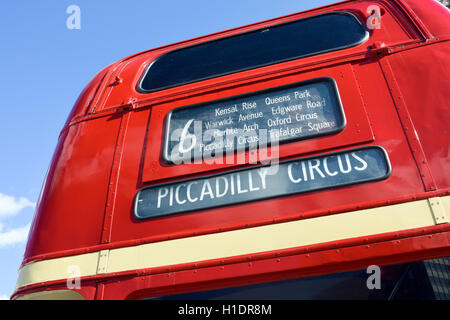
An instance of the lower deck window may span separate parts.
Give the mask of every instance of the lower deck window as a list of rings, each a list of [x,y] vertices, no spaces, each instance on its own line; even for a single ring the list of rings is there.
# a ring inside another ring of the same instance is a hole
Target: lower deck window
[[[380,288],[368,289],[367,280],[372,273],[368,274],[366,269],[320,276],[267,283],[222,289],[166,296],[155,298],[162,300],[296,300],[334,300],[338,299],[371,300],[450,300],[450,257],[380,267]]]

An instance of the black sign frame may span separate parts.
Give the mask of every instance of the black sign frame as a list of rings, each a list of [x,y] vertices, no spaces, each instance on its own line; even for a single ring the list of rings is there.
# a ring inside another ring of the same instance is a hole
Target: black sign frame
[[[168,186],[174,184],[178,184],[185,183],[197,180],[204,180],[227,174],[231,174],[270,166],[270,164],[263,164],[252,166],[206,175],[151,185],[141,188],[134,197],[133,213],[134,217],[139,220],[147,220],[151,219],[164,218],[168,216],[173,216],[186,213],[207,210],[227,206],[244,204],[250,202],[262,201],[277,198],[284,198],[288,196],[295,195],[344,187],[358,184],[369,183],[384,180],[391,176],[392,170],[390,159],[387,152],[383,147],[376,145],[367,145],[360,147],[347,149],[305,157],[301,157],[285,160],[278,162],[278,166],[287,163],[321,158],[369,149],[378,149],[382,154],[384,158],[387,170],[385,175],[378,178],[370,179],[362,181],[349,181],[345,183],[329,187],[314,189],[312,189],[305,191],[270,196],[244,201],[233,202],[225,205],[211,205],[200,208],[188,209],[184,211],[168,213],[152,216],[140,216],[137,211],[139,196],[141,192],[147,189]]]
[[[317,133],[306,136],[296,137],[289,139],[279,140],[279,144],[283,144],[288,143],[311,139],[319,137],[337,134],[344,130],[347,124],[347,122],[337,83],[334,78],[325,76],[323,77],[318,77],[305,80],[288,84],[242,94],[214,100],[183,106],[177,107],[171,110],[167,115],[165,120],[162,149],[162,157],[163,161],[169,164],[176,164],[169,158],[169,145],[170,121],[173,113],[180,110],[203,107],[213,104],[222,103],[238,99],[241,99],[257,95],[266,94],[275,91],[288,89],[294,87],[320,82],[328,82],[331,86],[336,103],[336,109],[341,124],[331,131]],[[233,151],[235,153],[240,151],[236,145]],[[246,146],[242,150],[242,152],[247,151],[250,147]],[[193,161],[195,158],[191,156],[190,160]],[[202,159],[204,155],[202,152]]]

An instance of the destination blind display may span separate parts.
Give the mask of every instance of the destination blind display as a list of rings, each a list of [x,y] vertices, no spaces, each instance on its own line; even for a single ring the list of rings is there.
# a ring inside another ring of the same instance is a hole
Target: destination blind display
[[[240,150],[252,147],[270,146],[271,141],[283,142],[314,137],[339,132],[345,127],[345,119],[336,85],[332,78],[319,78],[292,86],[273,89],[266,91],[210,103],[176,109],[168,115],[166,126],[164,157],[167,161],[176,163],[184,159],[204,158],[210,155],[216,155],[218,151],[222,155],[231,150]]]
[[[317,157],[291,160],[283,162],[276,166],[262,166],[200,178],[147,187],[139,191],[135,200],[135,216],[140,219],[155,217],[234,204],[271,198],[353,184],[384,179],[390,175],[390,164],[385,151],[381,147],[373,146],[337,153],[327,154]],[[298,207],[301,211],[301,202]]]

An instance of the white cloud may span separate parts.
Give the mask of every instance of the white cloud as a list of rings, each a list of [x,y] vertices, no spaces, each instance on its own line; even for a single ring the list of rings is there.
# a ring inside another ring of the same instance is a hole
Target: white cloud
[[[1,294],[0,296],[0,300],[9,300],[9,296],[5,294]]]
[[[8,245],[12,245],[25,242],[27,239],[30,227],[30,223],[25,226],[9,230],[10,231],[1,232],[3,228],[1,224],[0,225],[0,247],[6,246]]]
[[[12,196],[10,196],[0,193],[0,218],[8,216],[11,216],[16,214],[25,208],[30,207],[34,208],[37,205],[26,198],[22,197],[18,199]]]
[[[24,209],[28,207],[34,208],[37,205],[24,197],[17,198],[0,193],[0,220],[5,218],[10,217],[15,215]],[[26,242],[28,234],[30,228],[30,224],[21,227],[9,228],[5,228],[4,224],[0,222],[0,248],[7,246]]]

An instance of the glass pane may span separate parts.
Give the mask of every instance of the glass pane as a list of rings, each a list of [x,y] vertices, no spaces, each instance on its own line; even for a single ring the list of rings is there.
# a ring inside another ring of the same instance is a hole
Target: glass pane
[[[139,89],[145,92],[153,91],[210,78],[302,57],[354,46],[364,42],[368,37],[368,32],[355,16],[349,13],[337,12],[312,17],[257,30],[200,44],[169,52],[156,59],[148,68],[140,84]]]
[[[157,298],[163,300],[214,300],[218,299],[229,300],[333,300],[341,299],[366,300],[450,300],[450,258],[442,258],[380,267],[380,275],[379,288],[368,289],[367,281],[374,284],[369,278],[375,272],[369,272],[365,269],[354,271],[297,279],[258,284],[254,285],[206,291],[164,296]]]

